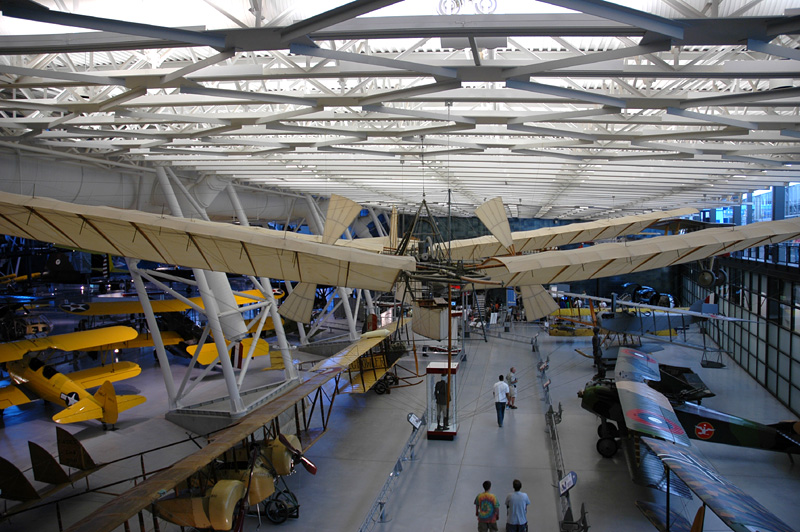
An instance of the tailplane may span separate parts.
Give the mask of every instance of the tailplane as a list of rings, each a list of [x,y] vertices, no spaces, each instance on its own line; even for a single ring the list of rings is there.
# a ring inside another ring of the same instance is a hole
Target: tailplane
[[[85,397],[69,407],[55,415],[52,419],[58,423],[71,423],[95,419],[99,419],[104,423],[113,424],[117,422],[119,413],[145,402],[146,397],[138,395],[123,395],[117,396],[110,381],[105,381],[92,397]]]

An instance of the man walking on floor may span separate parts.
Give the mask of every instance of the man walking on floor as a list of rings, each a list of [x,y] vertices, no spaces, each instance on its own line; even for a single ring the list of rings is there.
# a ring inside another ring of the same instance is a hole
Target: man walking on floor
[[[505,502],[507,509],[507,513],[506,532],[528,532],[527,515],[526,516],[527,508],[530,504],[530,500],[527,494],[520,491],[522,486],[521,481],[516,478],[513,482],[514,492],[508,495]]]
[[[495,400],[495,404],[497,412],[497,420],[499,427],[503,426],[504,417],[505,411],[509,397],[509,387],[504,381],[504,376],[501,374],[498,381],[494,384],[493,393]]]
[[[478,519],[478,532],[498,531],[497,521],[499,517],[499,503],[495,495],[489,492],[492,483],[488,480],[483,482],[483,487],[484,491],[476,496],[474,503],[476,508],[476,515]]]

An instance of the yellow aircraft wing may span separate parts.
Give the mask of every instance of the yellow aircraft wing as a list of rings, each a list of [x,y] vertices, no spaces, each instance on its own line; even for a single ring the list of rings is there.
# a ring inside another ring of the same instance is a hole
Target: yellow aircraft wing
[[[93,388],[101,385],[106,381],[115,382],[135,377],[141,373],[141,369],[139,365],[128,361],[122,361],[110,365],[91,368],[74,372],[67,374],[67,377],[83,388]]]
[[[6,362],[20,359],[28,352],[40,351],[52,348],[67,351],[81,351],[116,342],[131,340],[137,337],[138,333],[134,328],[123,326],[115,326],[105,328],[95,329],[39,338],[19,340],[14,342],[0,344],[0,362]]]
[[[203,365],[207,365],[216,361],[218,356],[216,345],[212,342],[207,342],[202,347],[197,362]],[[263,356],[269,354],[269,344],[264,340],[259,337],[253,357]],[[241,343],[243,354],[247,355],[254,338],[244,338]],[[190,355],[194,356],[198,346],[188,346],[187,351]]]
[[[328,358],[314,365],[310,371],[322,371],[334,369],[346,369],[356,360],[362,355],[366,353],[390,335],[399,327],[410,323],[411,319],[407,318],[403,318],[394,322],[385,328],[362,335],[361,339]]]
[[[128,301],[108,301],[88,303],[65,304],[60,306],[61,310],[69,313],[90,316],[133,314],[140,314],[144,312],[140,300],[130,300]],[[182,312],[189,309],[190,305],[178,299],[167,299],[163,300],[151,300],[151,305],[154,313]],[[238,305],[250,304],[264,300],[259,290],[251,290],[240,293],[235,293],[235,299]],[[204,309],[202,298],[198,296],[188,300]],[[273,297],[277,299],[283,296],[283,291],[275,288]]]
[[[144,347],[151,347],[154,345],[152,336],[149,332],[140,333],[136,338],[127,341],[117,342],[96,347],[94,350],[101,351],[109,351],[117,349],[139,348]],[[162,331],[161,334],[162,341],[164,345],[178,345],[183,339],[177,332],[171,331]]]
[[[30,402],[31,402],[31,398],[27,395],[19,388],[14,385],[11,385],[0,388],[0,411],[11,406],[16,406]]]

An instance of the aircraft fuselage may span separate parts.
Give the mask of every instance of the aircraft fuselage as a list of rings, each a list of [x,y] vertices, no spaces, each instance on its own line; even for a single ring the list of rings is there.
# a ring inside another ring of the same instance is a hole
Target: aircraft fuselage
[[[41,398],[62,407],[68,407],[85,398],[92,398],[91,394],[77,384],[68,377],[35,358],[7,362],[7,366],[10,376],[15,383],[26,388]]]

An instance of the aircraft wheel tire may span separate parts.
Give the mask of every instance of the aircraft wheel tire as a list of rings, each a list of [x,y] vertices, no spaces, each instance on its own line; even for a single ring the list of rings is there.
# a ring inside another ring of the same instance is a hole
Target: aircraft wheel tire
[[[605,458],[612,458],[616,454],[617,450],[617,443],[615,439],[611,438],[602,438],[597,441],[596,447],[597,451]]]
[[[619,431],[617,427],[612,423],[607,422],[607,423],[598,425],[597,433],[600,438],[615,438],[619,436]]]
[[[385,382],[381,381],[378,381],[374,386],[374,390],[377,394],[381,395],[386,393],[388,391],[389,387]]]
[[[395,385],[399,383],[399,378],[395,375],[391,373],[387,373],[387,379],[390,385]]]
[[[275,499],[270,499],[264,503],[265,505],[265,514],[270,521],[276,524],[280,524],[286,521],[289,516],[289,511],[287,505],[283,501]]]

